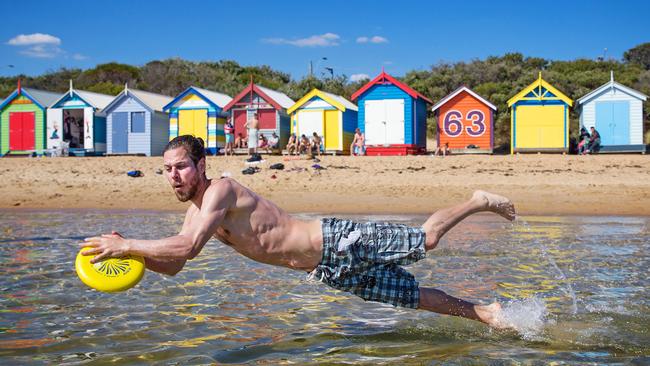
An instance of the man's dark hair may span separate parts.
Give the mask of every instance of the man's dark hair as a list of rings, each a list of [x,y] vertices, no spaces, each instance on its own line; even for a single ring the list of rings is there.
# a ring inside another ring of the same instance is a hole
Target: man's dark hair
[[[195,137],[191,135],[183,135],[174,138],[165,146],[164,152],[181,147],[185,149],[190,158],[196,166],[201,159],[205,158],[205,152],[204,143],[203,139],[199,137]]]

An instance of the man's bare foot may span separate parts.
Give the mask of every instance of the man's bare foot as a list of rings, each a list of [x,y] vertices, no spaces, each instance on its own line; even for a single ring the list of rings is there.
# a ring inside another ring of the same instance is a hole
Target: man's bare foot
[[[513,203],[506,197],[491,193],[480,190],[476,190],[473,195],[473,198],[485,202],[487,209],[511,221],[515,219],[515,209]]]
[[[506,329],[511,327],[501,318],[501,305],[496,302],[489,305],[474,305],[474,310],[482,322],[483,322],[493,328],[498,329]]]

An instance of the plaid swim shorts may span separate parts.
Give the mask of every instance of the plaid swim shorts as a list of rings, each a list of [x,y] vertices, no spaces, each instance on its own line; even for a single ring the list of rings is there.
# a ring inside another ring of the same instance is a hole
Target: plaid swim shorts
[[[362,223],[332,218],[322,219],[323,247],[322,260],[309,277],[315,278],[334,288],[352,293],[368,301],[376,301],[409,308],[417,308],[419,304],[419,291],[418,284],[413,275],[401,267],[415,262],[425,257],[425,234],[422,229],[399,224],[381,223],[374,222]]]

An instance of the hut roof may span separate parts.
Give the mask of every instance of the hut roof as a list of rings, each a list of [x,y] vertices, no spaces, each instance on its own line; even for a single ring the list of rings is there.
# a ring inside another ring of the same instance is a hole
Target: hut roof
[[[432,111],[434,112],[450,100],[459,94],[464,91],[476,98],[484,104],[490,108],[495,111],[497,110],[496,106],[495,106],[470,89],[465,86],[461,86],[451,93],[446,96],[437,103],[432,107]]]
[[[192,86],[190,86],[185,90],[178,95],[162,109],[168,110],[190,93],[198,95],[200,97],[209,104],[223,109],[232,99],[230,96],[217,92]]]
[[[519,100],[559,100],[563,101],[570,106],[573,106],[573,100],[572,100],[560,91],[541,78],[541,72],[539,72],[539,78],[507,101],[509,107]],[[535,96],[529,96],[527,95],[532,92]]]
[[[370,88],[375,85],[381,85],[389,83],[393,84],[414,98],[420,98],[430,104],[433,104],[433,102],[420,93],[401,82],[382,70],[380,74],[372,80],[367,83],[353,94],[351,97],[352,101],[356,99]]]
[[[284,93],[267,88],[251,83],[228,103],[222,110],[227,111],[234,107],[237,102],[238,102],[248,94],[253,91],[263,98],[277,109],[289,109],[295,102]]]
[[[31,100],[40,107],[44,109],[57,99],[61,94],[42,90],[29,88],[19,87],[6,98],[0,105],[1,110],[15,98],[20,95],[24,95]]]
[[[628,87],[615,81],[614,80],[614,76],[612,71],[610,81],[606,83],[582,97],[577,100],[577,104],[583,104],[589,101],[597,96],[602,92],[608,89],[613,88],[617,89],[631,96],[643,101],[647,99],[646,95],[642,93]]]
[[[112,100],[104,109],[106,111],[112,108],[118,101],[127,96],[131,96],[137,99],[147,107],[153,111],[163,112],[163,107],[170,102],[173,98],[168,96],[135,89],[131,89],[126,86],[123,91],[115,97]]]
[[[49,107],[54,107],[72,93],[76,94],[80,98],[87,104],[91,106],[96,109],[101,110],[108,106],[114,98],[114,96],[88,91],[72,89],[72,84],[69,91],[59,96],[59,98],[49,105]]]
[[[343,97],[341,96],[325,92],[315,88],[308,93],[287,110],[287,113],[292,113],[314,97],[318,97],[335,107],[343,112],[347,109],[358,111],[357,106]]]

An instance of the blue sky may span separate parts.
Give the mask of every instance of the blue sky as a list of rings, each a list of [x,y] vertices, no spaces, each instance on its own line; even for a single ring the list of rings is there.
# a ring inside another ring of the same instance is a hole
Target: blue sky
[[[91,68],[98,64],[113,61],[141,66],[151,60],[175,57],[197,61],[234,60],[243,65],[268,65],[298,78],[306,74],[311,60],[319,75],[327,67],[333,68],[335,74],[375,76],[384,66],[387,72],[399,76],[413,69],[423,69],[442,61],[465,61],[518,51],[525,55],[560,60],[599,57],[607,47],[607,57],[621,59],[624,51],[641,43],[650,42],[650,29],[647,18],[650,13],[650,1],[453,1],[376,0],[372,1],[221,1],[67,0],[63,2],[30,0],[13,7],[4,6],[0,35],[0,76],[20,74],[37,75],[63,67]]]

